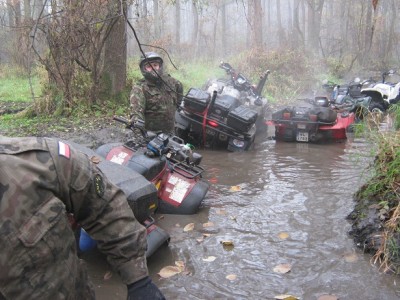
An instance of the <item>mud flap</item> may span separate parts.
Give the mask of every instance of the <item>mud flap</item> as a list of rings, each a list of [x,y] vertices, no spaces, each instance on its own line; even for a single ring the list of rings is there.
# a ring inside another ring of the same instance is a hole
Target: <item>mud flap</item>
[[[178,214],[189,215],[197,213],[199,208],[207,193],[209,189],[210,185],[209,183],[203,180],[199,180],[190,192],[185,198],[179,206],[173,205],[166,201],[160,200],[156,213],[165,214]]]
[[[164,243],[168,244],[170,240],[170,237],[168,233],[154,224],[152,222],[147,228],[147,247],[146,256],[147,258],[154,254],[160,246],[161,247]],[[84,229],[80,229],[79,246],[79,252],[85,252],[89,251],[93,249],[97,246],[97,242],[91,238],[88,234]]]
[[[184,130],[188,130],[190,126],[190,121],[181,116],[181,115],[177,110],[175,113],[175,127]]]
[[[154,220],[150,219],[151,220],[146,220],[145,223],[147,231],[147,246],[146,257],[148,258],[154,254],[163,244],[168,244],[170,240],[170,235],[165,231],[159,227],[154,224]]]

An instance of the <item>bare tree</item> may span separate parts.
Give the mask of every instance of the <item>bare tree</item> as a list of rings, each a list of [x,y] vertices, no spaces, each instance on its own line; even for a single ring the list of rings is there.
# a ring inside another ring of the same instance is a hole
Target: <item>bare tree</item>
[[[120,3],[116,3],[113,8],[113,14],[115,19],[105,43],[104,59],[103,82],[104,84],[103,89],[104,92],[104,87],[110,87],[110,89],[105,91],[110,96],[115,95],[124,90],[126,86],[127,51],[126,21],[124,14],[127,10],[127,4],[125,0]],[[110,84],[107,84],[108,82],[104,82],[105,79],[108,79]]]
[[[308,43],[309,47],[312,51],[317,52],[319,48],[320,50],[319,43],[321,24],[322,12],[324,5],[324,0],[306,0],[308,5]]]
[[[248,18],[250,33],[250,47],[253,48],[261,48],[262,46],[262,40],[263,32],[262,28],[263,16],[261,4],[261,0],[249,0],[248,2],[249,18]]]

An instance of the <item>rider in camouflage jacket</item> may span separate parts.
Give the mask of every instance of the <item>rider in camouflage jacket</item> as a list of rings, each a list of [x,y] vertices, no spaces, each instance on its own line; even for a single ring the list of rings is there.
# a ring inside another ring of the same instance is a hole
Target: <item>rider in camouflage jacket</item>
[[[174,128],[175,111],[181,103],[182,99],[183,88],[181,82],[175,79],[168,74],[163,74],[163,60],[159,55],[153,52],[146,52],[146,57],[142,56],[139,66],[144,77],[139,84],[133,87],[131,93],[130,99],[132,122],[140,119],[144,121],[146,130],[156,131],[173,132]]]
[[[0,136],[0,299],[94,299],[94,293],[81,260],[77,256],[76,242],[67,213],[73,214],[76,221],[97,241],[100,251],[106,254],[109,262],[118,272],[124,283],[131,284],[148,276],[145,253],[146,249],[146,230],[135,218],[122,191],[110,182],[96,166],[96,158],[90,159],[85,155],[62,141],[45,138],[9,138]]]

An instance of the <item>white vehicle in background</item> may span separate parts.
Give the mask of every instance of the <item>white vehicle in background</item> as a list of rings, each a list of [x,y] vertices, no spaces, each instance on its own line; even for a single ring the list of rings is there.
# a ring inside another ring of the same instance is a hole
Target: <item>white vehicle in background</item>
[[[366,96],[370,96],[372,100],[368,109],[372,112],[385,112],[390,106],[399,102],[400,98],[400,93],[399,95],[400,87],[400,81],[396,83],[387,82],[385,77],[394,75],[397,72],[393,70],[390,70],[382,73],[382,82],[368,81],[368,87],[361,89],[361,93]]]

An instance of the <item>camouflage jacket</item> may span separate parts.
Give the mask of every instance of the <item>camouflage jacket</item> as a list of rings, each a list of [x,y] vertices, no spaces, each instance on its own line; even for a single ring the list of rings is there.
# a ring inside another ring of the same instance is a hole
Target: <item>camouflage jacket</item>
[[[129,284],[148,276],[145,254],[147,245],[145,228],[136,220],[122,191],[110,182],[87,156],[61,141],[44,138],[9,138],[0,136],[0,278],[0,299],[94,299],[94,294],[81,261],[76,254],[76,241],[66,212],[73,214],[75,218],[82,226],[98,243],[99,249],[106,254],[109,262],[118,272],[125,284]]]
[[[183,89],[182,84],[177,80],[168,75],[162,75],[163,82],[154,83],[144,79],[137,85],[133,86],[130,98],[131,114],[136,117],[145,121],[145,126],[147,130],[156,131],[173,132],[175,115],[176,108],[181,104]]]

